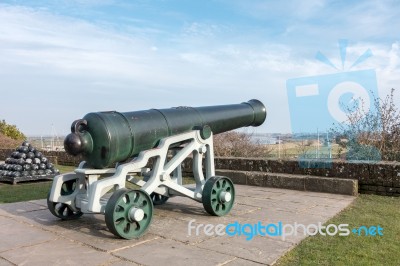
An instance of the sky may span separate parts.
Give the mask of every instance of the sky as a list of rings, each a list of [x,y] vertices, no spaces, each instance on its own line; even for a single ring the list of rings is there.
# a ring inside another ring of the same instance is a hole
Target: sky
[[[400,100],[400,30],[399,1],[360,1],[290,0],[282,1],[240,0],[153,0],[122,1],[112,0],[44,0],[8,1],[0,0],[0,118],[15,125],[27,135],[49,135],[55,130],[58,135],[67,135],[72,122],[90,112],[116,110],[120,112],[178,106],[205,106],[238,103],[258,98],[265,104],[268,114],[267,121],[253,132],[291,132],[293,123],[292,111],[287,86],[288,80],[304,77],[314,77],[370,69],[375,72],[379,97],[384,97],[392,88],[396,88],[395,97]],[[372,55],[354,67],[350,66],[369,49]],[[339,42],[348,41],[345,57],[341,53]],[[321,93],[319,101],[326,103],[325,94]]]

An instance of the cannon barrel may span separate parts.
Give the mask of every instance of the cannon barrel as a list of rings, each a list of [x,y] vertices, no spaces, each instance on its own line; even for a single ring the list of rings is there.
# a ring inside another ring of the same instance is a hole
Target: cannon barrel
[[[260,101],[255,99],[239,104],[202,107],[179,107],[167,109],[154,109],[122,113],[114,111],[108,112],[96,112],[87,114],[83,118],[72,122],[71,133],[65,138],[64,143],[65,150],[72,155],[81,155],[92,168],[104,168],[138,155],[141,151],[154,148],[159,142],[163,138],[190,131],[197,128],[209,127],[214,134],[220,133],[246,126],[259,126],[266,120],[266,108]]]

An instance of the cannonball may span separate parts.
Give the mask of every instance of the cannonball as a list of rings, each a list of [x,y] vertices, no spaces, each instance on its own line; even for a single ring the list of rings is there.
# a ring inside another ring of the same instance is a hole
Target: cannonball
[[[52,169],[53,174],[59,174],[60,173],[58,169]]]
[[[50,169],[46,169],[45,172],[46,175],[50,175],[53,174],[52,170]]]
[[[35,153],[35,157],[41,159],[43,155],[42,154],[40,151],[36,151]]]
[[[24,141],[22,144],[22,146],[29,147],[30,145],[31,144],[27,141]]]
[[[21,175],[21,173],[16,171],[14,173],[13,171],[12,177],[20,177]]]
[[[19,158],[17,159],[23,159],[27,158],[27,155],[24,153],[20,152],[17,157]]]
[[[21,153],[27,153],[29,150],[30,149],[26,146],[19,146],[17,150]]]

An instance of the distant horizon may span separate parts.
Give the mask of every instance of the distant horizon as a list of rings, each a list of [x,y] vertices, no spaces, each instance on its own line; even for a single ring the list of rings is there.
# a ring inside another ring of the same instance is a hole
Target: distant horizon
[[[280,132],[258,132],[254,134],[255,133],[242,132],[244,133],[252,135],[256,137],[259,137],[273,135],[302,135],[306,134],[311,135],[318,135],[316,134],[323,135],[327,133],[328,132],[319,132],[315,131],[317,132],[307,133],[294,133],[288,132],[284,133]],[[38,138],[36,139],[45,138],[52,138],[55,136],[49,135],[26,135],[28,139],[29,138]],[[64,138],[70,133],[63,135],[59,135],[56,137],[60,138]]]

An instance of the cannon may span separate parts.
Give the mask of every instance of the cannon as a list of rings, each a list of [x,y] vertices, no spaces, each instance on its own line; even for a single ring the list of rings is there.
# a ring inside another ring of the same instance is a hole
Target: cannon
[[[64,148],[69,154],[82,156],[83,160],[74,172],[59,175],[54,178],[47,200],[48,208],[53,215],[64,220],[76,219],[85,213],[97,213],[104,214],[107,227],[116,236],[127,239],[137,238],[143,235],[151,223],[154,205],[164,204],[170,197],[179,196],[187,197],[203,204],[204,209],[211,215],[220,216],[228,214],[233,207],[235,196],[234,183],[227,177],[215,175],[213,144],[212,135],[243,127],[262,125],[266,118],[266,107],[259,101],[254,99],[240,104],[200,107],[179,107],[167,109],[154,109],[122,113],[114,111],[90,113],[72,123],[71,132],[64,140]],[[192,157],[194,185],[183,185],[182,164],[187,157]],[[128,189],[130,183],[136,185],[140,189]]]

